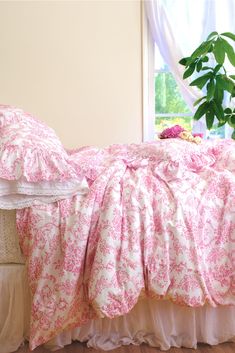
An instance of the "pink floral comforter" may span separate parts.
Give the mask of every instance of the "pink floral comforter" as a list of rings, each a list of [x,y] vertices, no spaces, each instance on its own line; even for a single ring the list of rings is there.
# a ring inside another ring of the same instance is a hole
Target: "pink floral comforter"
[[[28,271],[32,296],[31,329],[30,344],[32,349],[47,341],[60,332],[86,323],[89,319],[106,316],[111,318],[127,313],[136,303],[140,296],[146,295],[160,299],[170,299],[178,304],[196,307],[207,303],[213,306],[222,305],[235,305],[235,142],[229,140],[220,142],[204,142],[199,146],[186,141],[175,139],[137,145],[116,145],[103,149],[90,147],[83,148],[70,155],[71,163],[80,176],[84,172],[91,188],[88,193],[53,203],[39,205],[17,211],[17,221],[22,249],[28,260]]]

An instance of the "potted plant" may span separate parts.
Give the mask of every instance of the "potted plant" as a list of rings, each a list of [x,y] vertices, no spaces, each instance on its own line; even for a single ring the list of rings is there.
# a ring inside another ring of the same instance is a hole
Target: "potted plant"
[[[235,36],[233,33],[227,32],[220,34],[216,32],[211,32],[205,42],[201,43],[191,55],[191,56],[182,58],[179,63],[186,67],[185,68],[183,78],[185,79],[197,72],[197,76],[190,84],[190,86],[196,86],[204,92],[204,95],[199,99],[194,102],[194,106],[198,106],[193,119],[198,120],[205,115],[207,128],[210,130],[214,124],[216,117],[218,121],[217,127],[220,127],[228,123],[234,130],[232,134],[232,138],[235,139],[235,109],[232,105],[232,98],[235,97],[235,75],[228,73],[227,66],[228,62],[230,62],[232,67],[235,68],[235,55],[234,50],[230,42],[235,40]],[[226,91],[228,96],[225,101],[225,95]],[[229,101],[229,105],[225,103]]]

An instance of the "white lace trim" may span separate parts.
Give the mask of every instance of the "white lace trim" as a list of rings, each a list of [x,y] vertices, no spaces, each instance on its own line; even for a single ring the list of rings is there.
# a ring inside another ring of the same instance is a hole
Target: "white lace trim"
[[[80,182],[73,181],[67,182],[47,182],[35,183],[25,182],[25,183],[14,181],[5,181],[2,179],[0,179],[0,209],[18,209],[26,207],[30,207],[37,204],[48,203],[54,202],[65,198],[70,197],[76,194],[85,194],[88,192],[89,188],[85,178]]]

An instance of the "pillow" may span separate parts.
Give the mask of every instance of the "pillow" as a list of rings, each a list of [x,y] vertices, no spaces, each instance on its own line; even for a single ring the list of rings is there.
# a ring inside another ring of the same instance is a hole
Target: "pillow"
[[[62,198],[70,196],[76,193],[86,193],[88,189],[86,181],[83,175],[78,175],[69,161],[69,157],[63,147],[60,141],[53,130],[41,122],[22,110],[8,106],[0,105],[0,208],[11,209],[26,207],[43,202],[53,202]]]
[[[19,238],[16,229],[16,210],[0,210],[0,264],[11,263],[15,263],[20,264],[25,262],[24,258],[21,252],[19,244]]]

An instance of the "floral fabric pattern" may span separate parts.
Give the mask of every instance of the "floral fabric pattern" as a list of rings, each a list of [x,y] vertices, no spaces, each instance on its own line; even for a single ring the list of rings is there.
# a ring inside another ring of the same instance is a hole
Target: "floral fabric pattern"
[[[0,208],[5,209],[13,209],[31,206],[36,203],[47,202],[51,202],[74,194],[77,192],[86,193],[88,189],[84,175],[79,174],[74,169],[67,153],[53,130],[29,114],[20,109],[7,106],[0,105]]]
[[[52,129],[29,114],[20,109],[7,106],[0,105],[0,178],[11,180],[16,180],[23,178],[29,182],[47,181],[54,180],[67,180],[75,177],[74,171],[67,160],[67,155],[60,141]]]
[[[177,304],[195,307],[207,304],[212,306],[225,305],[235,305],[235,176],[233,163],[235,143],[231,140],[220,142],[204,142],[200,145],[177,139],[170,139],[138,145],[115,145],[102,149],[87,147],[70,153],[70,163],[79,174],[82,170],[86,176],[90,186],[88,194],[78,195],[50,204],[38,205],[17,211],[17,225],[22,249],[28,260],[28,270],[32,300],[30,345],[32,349],[50,339],[62,331],[84,324],[93,318],[104,317],[114,318],[131,310],[141,296],[172,300]],[[225,164],[223,156],[227,158]]]

